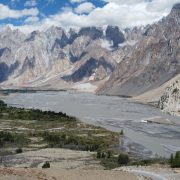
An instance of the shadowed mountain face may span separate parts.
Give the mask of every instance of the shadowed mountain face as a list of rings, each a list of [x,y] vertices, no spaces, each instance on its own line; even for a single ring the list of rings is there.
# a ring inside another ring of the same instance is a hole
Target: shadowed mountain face
[[[1,71],[0,76],[0,82],[2,82],[6,80],[7,78],[8,69],[9,69],[7,65],[3,62],[1,63],[0,64],[0,73]]]
[[[124,34],[120,31],[118,27],[116,27],[108,26],[106,30],[106,35],[107,39],[113,42],[113,46],[114,48],[118,48],[118,45],[124,42],[125,41]]]
[[[1,71],[0,76],[0,82],[6,81],[9,75],[11,75],[14,71],[14,70],[18,68],[19,64],[19,62],[15,62],[15,63],[10,65],[9,67],[6,63],[2,62],[1,64],[0,62],[0,73]]]
[[[127,56],[124,56],[123,60],[119,63],[115,70],[112,74],[108,81],[99,89],[99,93],[111,94],[116,95],[121,95],[134,96],[139,95],[147,91],[158,87],[175,76],[180,73],[180,33],[179,29],[180,25],[180,4],[176,4],[173,8],[170,14],[165,18],[159,22],[155,24],[147,26],[144,31],[143,36],[136,44],[132,49]]]
[[[72,74],[68,76],[64,76],[63,79],[66,81],[78,82],[81,81],[85,78],[89,78],[93,76],[97,79],[95,80],[101,80],[103,79],[114,70],[114,67],[109,63],[108,63],[103,59],[97,60],[93,58],[92,58],[87,61],[77,70]],[[99,71],[99,75],[98,73]]]

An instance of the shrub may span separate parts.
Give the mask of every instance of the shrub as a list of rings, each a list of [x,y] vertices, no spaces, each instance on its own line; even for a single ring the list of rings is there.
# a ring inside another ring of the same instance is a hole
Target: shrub
[[[16,153],[18,154],[23,152],[22,148],[18,148],[17,150],[16,148]]]
[[[128,164],[129,160],[129,156],[126,154],[119,154],[118,159],[118,164],[123,165]]]
[[[43,165],[42,168],[50,168],[50,164],[47,160]]]
[[[109,150],[107,153],[107,158],[111,158],[112,154],[111,150],[110,152]]]
[[[103,152],[101,156],[102,159],[105,159],[106,158],[106,154]]]
[[[101,152],[99,151],[98,150],[96,158],[97,157],[99,160],[101,157]]]

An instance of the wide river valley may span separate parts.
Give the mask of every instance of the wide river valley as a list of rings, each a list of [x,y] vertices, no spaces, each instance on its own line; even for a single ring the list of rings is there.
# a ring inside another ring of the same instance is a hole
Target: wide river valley
[[[12,106],[28,108],[38,108],[44,110],[62,111],[70,115],[78,117],[82,121],[96,125],[101,126],[113,131],[119,132],[122,130],[124,131],[125,137],[121,142],[124,150],[140,156],[138,157],[155,157],[153,156],[169,157],[171,153],[173,153],[180,150],[180,118],[167,115],[156,108],[151,106],[138,103],[133,101],[129,99],[116,97],[104,96],[98,96],[90,93],[66,92],[52,92],[48,92],[25,93],[16,93],[8,95],[3,97],[6,103]],[[166,119],[166,121],[170,120],[173,124],[168,124],[146,123],[150,119]]]

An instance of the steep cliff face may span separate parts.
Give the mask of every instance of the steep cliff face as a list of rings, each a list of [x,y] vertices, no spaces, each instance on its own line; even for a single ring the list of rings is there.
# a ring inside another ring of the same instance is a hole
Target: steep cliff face
[[[166,89],[164,93],[160,99],[158,103],[159,108],[164,111],[170,113],[170,114],[180,116],[180,77],[178,80],[174,82],[171,86]]]
[[[159,22],[150,26],[145,27],[143,31],[143,35],[136,35],[140,38],[129,52],[125,54],[115,70],[112,74],[107,82],[99,89],[99,93],[114,95],[118,95],[135,96],[150,90],[156,88],[164,83],[176,75],[180,73],[180,33],[179,29],[180,25],[180,5],[178,4],[173,7],[173,8],[170,14]]]

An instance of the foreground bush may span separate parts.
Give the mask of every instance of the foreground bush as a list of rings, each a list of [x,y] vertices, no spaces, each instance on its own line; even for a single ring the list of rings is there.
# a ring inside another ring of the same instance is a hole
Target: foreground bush
[[[42,168],[50,168],[50,164],[47,160],[43,165]]]
[[[118,164],[123,165],[124,165],[128,164],[129,160],[129,156],[126,154],[119,154],[118,159]]]

